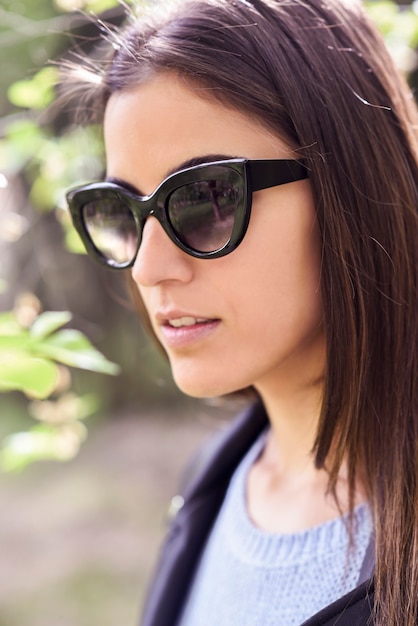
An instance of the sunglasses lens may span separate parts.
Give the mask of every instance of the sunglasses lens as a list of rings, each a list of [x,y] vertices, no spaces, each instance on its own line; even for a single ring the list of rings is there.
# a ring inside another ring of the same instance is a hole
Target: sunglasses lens
[[[104,258],[112,264],[122,265],[129,264],[135,256],[138,244],[138,231],[135,219],[128,206],[118,197],[111,197],[94,200],[84,205],[83,210],[83,217],[84,223],[93,244]]]
[[[226,180],[220,180],[216,179],[196,182],[184,185],[173,192],[168,199],[167,210],[169,220],[176,235],[185,245],[199,252],[214,252],[227,244],[232,234],[239,191],[232,183]]]

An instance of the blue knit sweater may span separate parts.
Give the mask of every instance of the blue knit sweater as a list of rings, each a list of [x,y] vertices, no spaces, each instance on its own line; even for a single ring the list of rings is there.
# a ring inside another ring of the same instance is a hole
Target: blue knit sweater
[[[371,514],[367,505],[359,505],[354,512],[354,545],[350,549],[346,517],[339,518],[310,529],[292,534],[278,534],[261,531],[253,525],[247,514],[245,497],[247,472],[263,449],[265,434],[254,444],[237,469],[231,482],[224,501],[203,553],[178,626],[297,626],[324,607],[357,586],[361,567],[372,532]]]

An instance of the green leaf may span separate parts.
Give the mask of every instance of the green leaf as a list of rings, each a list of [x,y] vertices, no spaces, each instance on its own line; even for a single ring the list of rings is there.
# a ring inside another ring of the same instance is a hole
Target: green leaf
[[[7,126],[5,134],[6,142],[6,147],[2,161],[2,166],[5,167],[8,163],[3,163],[3,159],[12,160],[15,167],[21,168],[24,167],[26,160],[30,158],[34,158],[39,152],[44,142],[47,141],[40,128],[34,122],[27,119],[12,122]]]
[[[399,8],[397,4],[391,0],[374,1],[374,0],[366,3],[367,10],[370,16],[384,35],[386,35],[392,31],[399,11]]]
[[[56,82],[57,72],[52,68],[44,68],[35,75],[32,79],[24,80],[20,80],[12,84],[7,91],[7,95],[10,102],[16,106],[31,109],[42,109],[47,107],[54,100],[55,94],[54,86]]]
[[[7,437],[0,452],[0,466],[3,471],[14,472],[23,470],[26,466],[35,461],[50,460],[66,461],[74,457],[77,453],[81,443],[86,438],[86,430],[83,424],[78,422],[62,427],[57,427],[49,425],[42,425],[36,426],[26,432],[15,433]]]
[[[47,178],[41,173],[40,173],[32,185],[29,196],[32,203],[39,209],[46,211],[50,211],[56,207],[56,191]]]
[[[65,240],[64,238],[66,248],[71,252],[75,254],[86,254],[86,250],[84,245],[82,241],[75,228],[72,227],[67,229],[65,235]]]
[[[2,336],[10,336],[22,334],[22,329],[18,323],[15,317],[13,312],[9,311],[7,312],[0,313],[0,347],[1,345]]]
[[[101,13],[115,7],[118,4],[117,0],[86,0],[85,4],[85,8],[95,13]]]
[[[86,249],[81,239],[73,225],[70,214],[64,198],[60,204],[63,208],[56,211],[56,216],[60,223],[65,234],[65,247],[71,252],[77,254],[86,254]]]
[[[100,407],[100,402],[98,397],[96,394],[90,393],[78,397],[78,410],[77,419],[81,420],[86,418],[92,415],[98,411]]]
[[[418,16],[415,12],[408,10],[409,11],[404,11],[399,14],[397,19],[395,32],[398,37],[403,40],[404,44],[410,47],[415,48],[418,42]]]
[[[119,371],[119,367],[115,364],[107,360],[97,349],[93,347],[89,341],[81,332],[74,330],[64,330],[48,337],[43,342],[38,344],[37,348],[43,356],[50,358],[66,365],[112,375],[116,375]]]
[[[0,335],[0,358],[4,351],[10,351],[23,352],[27,354],[32,354],[33,341],[26,330],[22,330],[18,333],[7,335]]]
[[[70,392],[61,396],[56,400],[35,400],[29,404],[29,413],[36,419],[44,423],[58,425],[66,424],[85,419],[98,411],[100,404],[99,399],[96,394],[87,394],[80,396]]]
[[[29,412],[33,417],[41,422],[50,424],[59,425],[71,423],[79,420],[83,420],[98,411],[100,405],[99,400],[96,394],[86,394],[82,396],[78,396],[70,392],[61,396],[56,400],[36,400],[30,403],[29,408]]]
[[[44,92],[40,92],[36,84],[31,80],[21,80],[12,84],[7,91],[8,98],[11,103],[18,107],[41,109],[52,100],[48,98],[46,100]]]
[[[0,391],[10,391],[14,390],[21,391],[30,397],[43,399],[51,395],[57,384],[59,374],[57,365],[46,359],[29,355],[23,351],[13,350],[2,350],[0,353]]]
[[[30,330],[31,336],[37,339],[43,339],[57,330],[66,324],[72,319],[72,314],[66,311],[58,312],[47,311],[37,317]]]

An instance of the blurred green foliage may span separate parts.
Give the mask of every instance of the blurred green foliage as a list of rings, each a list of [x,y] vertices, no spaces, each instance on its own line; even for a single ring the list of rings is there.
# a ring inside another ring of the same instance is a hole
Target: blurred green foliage
[[[81,398],[66,391],[66,371],[59,364],[113,375],[118,373],[118,367],[106,359],[89,341],[83,334],[76,330],[62,328],[72,319],[69,312],[45,312],[32,316],[28,305],[10,312],[0,313],[0,392],[19,390],[31,398],[42,400],[51,396],[61,387],[65,392],[55,401],[32,403],[29,408],[30,414],[44,424],[35,426],[23,433],[16,433],[7,437],[0,452],[0,467],[8,471],[21,469],[34,460],[47,459],[63,460],[72,457],[78,450],[81,442],[85,436],[85,427],[80,422],[97,408],[97,400],[91,396]],[[30,322],[28,326],[28,311]]]
[[[0,313],[0,391],[20,390],[30,396],[43,399],[51,395],[56,388],[59,376],[58,363],[108,374],[117,374],[118,368],[106,360],[104,356],[93,347],[85,336],[77,330],[60,329],[72,319],[68,312],[45,312],[37,316],[29,328],[25,328],[19,320],[16,312]]]
[[[79,330],[65,328],[73,316],[67,311],[43,311],[37,298],[32,294],[23,295],[15,288],[16,302],[12,309],[0,314],[0,393],[17,391],[28,396],[27,411],[38,423],[23,432],[12,433],[4,438],[0,452],[0,467],[5,471],[19,470],[35,460],[48,459],[65,460],[75,455],[87,432],[82,420],[96,411],[99,405],[98,398],[91,394],[80,396],[70,391],[71,379],[67,367],[80,368],[104,374],[118,374],[119,368],[104,357]],[[59,71],[53,67],[43,67],[31,77],[24,77],[7,86],[7,101],[15,113],[3,118],[1,126],[0,149],[0,188],[7,189],[17,178],[24,182],[30,204],[42,213],[54,211],[64,230],[66,247],[71,251],[81,253],[82,246],[66,215],[62,192],[81,178],[97,178],[103,171],[103,151],[99,129],[92,127],[65,132],[65,128],[58,132],[51,122],[41,123],[40,115],[54,100]],[[40,25],[50,24],[50,14],[74,8],[74,3],[58,2],[54,5],[44,1],[43,11],[37,6],[36,21],[29,17],[34,7],[11,3],[0,11],[3,26],[0,30],[0,44],[5,33],[15,37],[14,46],[22,33],[30,39],[38,38]],[[9,233],[9,240],[18,241],[28,227],[17,206],[1,216],[4,232]],[[77,9],[100,11],[117,6],[114,0],[77,2]],[[1,290],[4,294],[11,287],[6,277],[1,277]],[[17,60],[27,59],[27,54],[17,54]],[[70,25],[61,19],[60,24]],[[45,42],[52,38],[43,36]]]
[[[417,64],[416,49],[418,45],[418,15],[416,11],[417,3],[400,6],[395,2],[391,0],[372,0],[365,3],[369,14],[375,22],[385,38],[386,44],[391,54],[395,60],[399,68],[408,75],[416,69]]]
[[[58,76],[56,67],[44,67],[48,59],[64,55],[67,48],[75,45],[84,53],[101,35],[98,21],[88,16],[89,12],[99,13],[105,11],[104,20],[122,21],[125,7],[116,0],[48,0],[29,1],[4,0],[0,12],[0,45],[8,60],[0,77],[0,164],[0,194],[12,190],[12,206],[0,213],[1,232],[14,244],[23,238],[40,218],[45,229],[52,229],[49,218],[52,214],[61,226],[66,247],[71,252],[82,253],[83,249],[66,213],[63,191],[80,180],[99,179],[103,171],[103,149],[100,129],[93,126],[74,128],[63,114],[52,120],[45,112],[54,100]],[[42,312],[42,307],[35,296],[22,294],[19,288],[5,276],[4,263],[0,260],[0,296],[11,292],[15,301],[0,317],[0,394],[16,389],[29,397],[27,411],[35,421],[35,425],[20,433],[11,433],[4,439],[0,457],[0,465],[7,471],[21,469],[34,460],[50,458],[61,460],[71,458],[77,451],[86,434],[83,419],[99,407],[98,397],[90,394],[79,396],[71,390],[71,379],[66,367],[82,368],[105,374],[117,374],[117,367],[103,356],[79,330],[63,329],[73,317],[68,311]],[[389,48],[400,68],[412,77],[417,64],[415,49],[418,43],[418,16],[411,7],[401,7],[389,0],[366,2],[367,9],[385,36]],[[15,200],[13,190],[17,180],[23,186],[31,210],[35,208],[37,219]],[[129,335],[113,324],[111,333],[121,355],[129,340]],[[42,67],[35,72],[29,70]]]

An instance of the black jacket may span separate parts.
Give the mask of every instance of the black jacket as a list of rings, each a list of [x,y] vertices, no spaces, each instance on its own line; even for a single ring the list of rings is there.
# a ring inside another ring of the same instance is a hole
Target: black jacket
[[[193,573],[206,539],[219,510],[231,477],[241,459],[267,424],[267,416],[262,406],[256,405],[239,418],[206,449],[199,462],[199,468],[193,475],[183,495],[184,503],[174,519],[163,547],[155,576],[149,592],[140,626],[175,626],[192,579]],[[371,608],[373,604],[373,583],[371,578],[348,594],[327,607],[306,621],[302,626],[370,626]],[[363,565],[362,576],[371,566],[369,557]]]

